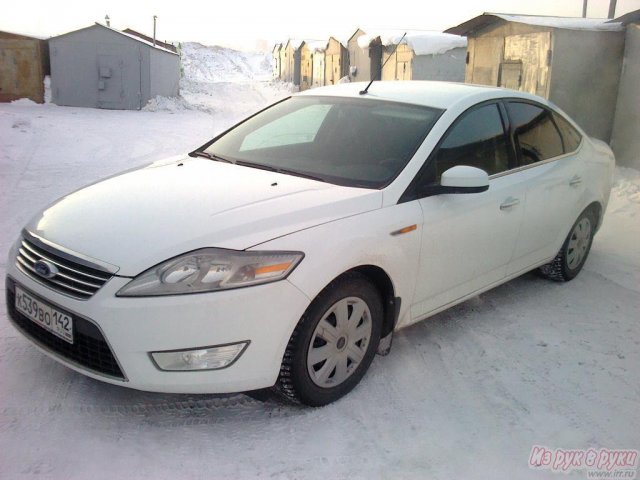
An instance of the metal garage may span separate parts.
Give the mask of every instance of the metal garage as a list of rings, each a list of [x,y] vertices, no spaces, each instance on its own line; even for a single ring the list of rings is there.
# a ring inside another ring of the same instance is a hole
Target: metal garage
[[[590,135],[606,141],[610,141],[624,47],[624,32],[620,23],[607,23],[606,19],[550,17],[486,13],[445,31],[469,37],[465,82],[501,86],[536,94],[552,100],[576,120]]]
[[[9,102],[21,98],[28,98],[39,103],[44,103],[44,78],[49,72],[49,53],[46,40],[10,32],[0,31],[0,102]]]
[[[282,43],[276,43],[273,48],[272,55],[274,62],[273,79],[282,79],[281,62],[280,52],[282,48]]]
[[[349,66],[348,51],[340,41],[333,37],[330,37],[326,48],[324,57],[325,65],[325,85],[330,85],[337,84],[341,78],[348,75]]]
[[[640,169],[640,9],[613,20],[626,26],[625,43],[625,48],[612,134],[611,145],[616,155],[616,159],[619,164]]]
[[[281,50],[281,79],[285,82],[293,83],[295,85],[300,85],[300,47],[303,40],[289,39],[285,45]]]
[[[51,76],[52,102],[58,105],[112,109],[140,109],[152,98],[158,95],[165,96],[178,96],[180,72],[180,57],[175,53],[137,37],[97,23],[94,25],[49,39],[49,48],[51,60]]]

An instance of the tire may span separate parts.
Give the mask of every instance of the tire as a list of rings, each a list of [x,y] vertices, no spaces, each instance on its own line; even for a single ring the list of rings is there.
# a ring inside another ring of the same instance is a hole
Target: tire
[[[571,280],[577,276],[583,267],[590,251],[594,236],[597,223],[597,219],[593,211],[590,209],[584,211],[578,218],[572,227],[561,249],[553,261],[539,268],[539,272],[544,277],[556,281],[562,282]]]
[[[335,401],[345,395],[357,385],[368,369],[375,355],[380,339],[383,311],[380,295],[375,286],[364,276],[355,272],[346,274],[335,280],[316,297],[298,323],[288,343],[274,391],[290,401],[311,406],[322,406]]]

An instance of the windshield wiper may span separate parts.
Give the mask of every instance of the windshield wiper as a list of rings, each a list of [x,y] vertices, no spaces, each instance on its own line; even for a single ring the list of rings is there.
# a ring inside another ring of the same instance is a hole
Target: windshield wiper
[[[270,171],[283,174],[287,174],[300,177],[327,183],[327,180],[315,175],[305,173],[294,170],[262,164],[250,162],[242,161],[239,160],[235,163],[238,165]]]
[[[235,162],[232,161],[226,158],[222,157],[218,155],[203,151],[195,151],[190,154],[190,156],[207,158],[211,160],[217,161],[234,164]]]

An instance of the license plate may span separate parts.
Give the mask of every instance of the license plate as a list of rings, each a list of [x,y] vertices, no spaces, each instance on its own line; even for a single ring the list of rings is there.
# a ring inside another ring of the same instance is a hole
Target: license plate
[[[42,301],[32,296],[28,293],[16,286],[15,291],[15,309],[33,321],[38,325],[69,343],[73,344],[74,340],[73,335],[73,321],[72,317],[54,308]]]

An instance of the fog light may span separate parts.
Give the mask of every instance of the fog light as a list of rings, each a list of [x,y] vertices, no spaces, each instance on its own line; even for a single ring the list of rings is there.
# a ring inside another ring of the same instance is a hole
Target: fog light
[[[249,344],[248,341],[233,344],[186,350],[179,350],[159,352],[152,352],[151,356],[158,369],[166,371],[192,371],[221,369],[230,366],[242,354]]]

